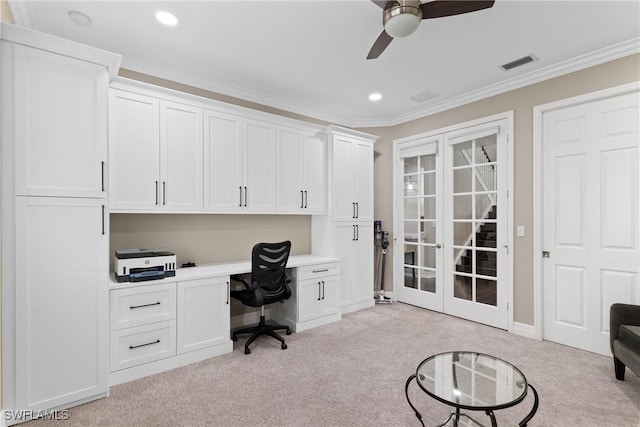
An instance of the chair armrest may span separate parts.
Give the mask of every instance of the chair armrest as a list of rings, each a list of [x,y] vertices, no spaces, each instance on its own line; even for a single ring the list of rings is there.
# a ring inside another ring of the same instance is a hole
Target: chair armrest
[[[614,303],[610,309],[610,343],[612,354],[613,352],[613,342],[618,339],[620,325],[624,324],[629,325],[640,326],[640,305],[625,304],[619,303]]]

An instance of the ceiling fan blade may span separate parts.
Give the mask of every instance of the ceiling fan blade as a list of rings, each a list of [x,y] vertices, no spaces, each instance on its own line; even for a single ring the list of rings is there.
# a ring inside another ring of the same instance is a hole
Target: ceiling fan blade
[[[383,29],[383,31],[374,43],[366,59],[375,59],[379,57],[382,52],[383,52],[393,39],[394,38],[389,35]]]
[[[486,1],[482,0],[435,0],[430,2],[421,4],[422,16],[423,19],[436,18],[449,16],[477,11],[490,8],[494,5],[495,0],[490,0]]]

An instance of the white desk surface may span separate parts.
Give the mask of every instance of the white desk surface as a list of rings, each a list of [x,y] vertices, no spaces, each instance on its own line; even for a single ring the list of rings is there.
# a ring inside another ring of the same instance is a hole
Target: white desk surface
[[[138,282],[117,282],[112,271],[110,275],[109,289],[115,289],[128,288],[134,286],[149,285],[172,282],[191,280],[212,277],[224,276],[251,272],[251,260],[242,261],[208,264],[195,267],[183,268],[177,268],[175,277],[167,277],[162,279]],[[287,264],[287,268],[303,267],[303,266],[338,262],[339,258],[317,256],[309,254],[304,255],[291,255],[288,260]]]

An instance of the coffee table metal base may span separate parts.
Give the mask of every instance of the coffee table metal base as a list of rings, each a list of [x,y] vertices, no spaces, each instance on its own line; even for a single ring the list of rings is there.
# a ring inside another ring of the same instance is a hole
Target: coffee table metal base
[[[461,417],[467,418],[477,425],[483,427],[484,425],[469,415],[460,412],[460,408],[456,408],[443,423],[438,425],[437,427],[442,427],[447,426],[450,421],[453,421],[452,427],[457,427]],[[534,403],[532,408],[528,415],[519,423],[519,427],[526,427],[528,422],[533,418],[538,408],[539,400],[537,392],[531,384],[526,385],[532,390],[534,397]],[[416,378],[416,374],[412,374],[407,380],[405,386],[405,394],[407,401],[418,419],[421,423],[423,427],[425,426],[420,413],[410,400],[408,393],[408,388],[411,381]],[[497,422],[493,411],[487,409],[486,415],[490,417],[492,427],[497,427]]]

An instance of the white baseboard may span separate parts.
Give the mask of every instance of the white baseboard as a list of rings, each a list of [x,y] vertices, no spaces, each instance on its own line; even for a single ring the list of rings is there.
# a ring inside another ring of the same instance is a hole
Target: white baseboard
[[[536,339],[535,328],[533,325],[523,324],[525,323],[514,322],[513,325],[513,330],[512,332],[517,335],[527,337],[527,338]]]

